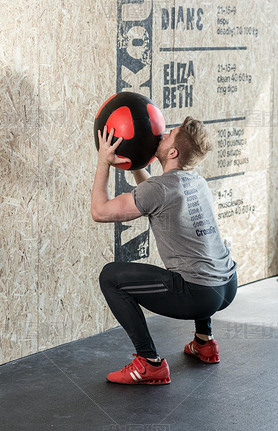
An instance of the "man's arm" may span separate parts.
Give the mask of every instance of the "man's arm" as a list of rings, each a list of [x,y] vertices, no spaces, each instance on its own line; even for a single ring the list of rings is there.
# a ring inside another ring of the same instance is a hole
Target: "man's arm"
[[[119,138],[112,146],[111,143],[114,130],[112,128],[107,140],[107,127],[104,128],[103,137],[99,131],[99,140],[100,144],[97,169],[93,186],[91,198],[91,213],[94,221],[103,222],[111,222],[132,220],[141,216],[142,215],[135,205],[134,199],[131,193],[122,194],[113,199],[109,199],[108,188],[108,182],[110,166],[112,164],[116,164],[131,161],[128,159],[118,158],[114,152],[123,139]]]
[[[142,215],[136,206],[132,194],[130,193],[121,194],[113,199],[109,199],[108,188],[109,166],[102,165],[97,167],[97,170],[94,182],[91,199],[91,211],[94,222],[110,222],[127,221],[135,219]],[[120,160],[122,164],[122,159],[120,159]]]
[[[143,168],[143,169],[136,170],[132,171],[134,177],[137,184],[137,185],[146,180],[150,177],[150,175],[147,170]]]

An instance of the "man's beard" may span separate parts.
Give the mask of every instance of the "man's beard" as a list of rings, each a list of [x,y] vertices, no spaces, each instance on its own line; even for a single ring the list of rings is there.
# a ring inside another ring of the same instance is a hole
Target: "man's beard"
[[[167,158],[167,150],[160,150],[159,145],[155,154],[156,158],[158,159],[162,166],[164,166],[166,162]]]

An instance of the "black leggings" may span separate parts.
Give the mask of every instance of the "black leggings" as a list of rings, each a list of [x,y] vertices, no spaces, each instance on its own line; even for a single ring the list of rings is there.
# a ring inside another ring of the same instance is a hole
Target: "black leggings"
[[[184,281],[180,274],[153,265],[137,263],[119,263],[113,262],[104,266],[99,279],[102,292],[112,312],[129,336],[134,345],[138,355],[150,358],[156,358],[157,354],[155,346],[148,329],[144,315],[139,304],[157,314],[178,319],[195,320],[196,333],[211,335],[211,317],[214,313],[227,307],[234,299],[237,289],[237,274],[235,273],[227,283],[221,286],[215,287],[198,285]]]

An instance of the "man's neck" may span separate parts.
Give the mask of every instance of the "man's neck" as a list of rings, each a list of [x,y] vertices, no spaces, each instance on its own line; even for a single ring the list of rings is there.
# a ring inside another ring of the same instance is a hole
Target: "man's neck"
[[[164,173],[174,170],[178,169],[183,170],[177,165],[179,164],[169,163],[171,164],[167,163],[166,162],[165,166],[162,166],[163,170],[163,174]]]

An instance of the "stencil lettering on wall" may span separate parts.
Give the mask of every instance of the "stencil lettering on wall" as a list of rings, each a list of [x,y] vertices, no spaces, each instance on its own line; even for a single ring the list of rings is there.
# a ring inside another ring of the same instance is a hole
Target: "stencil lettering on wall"
[[[153,2],[149,0],[117,0],[117,76],[116,89],[117,93],[123,91],[132,91],[140,93],[148,97],[152,98],[152,33],[153,11]],[[127,243],[122,243],[122,233],[131,227],[126,223],[115,223],[115,245],[114,254],[115,261],[132,261],[141,259],[149,256],[149,229],[145,230],[135,237],[130,239]],[[125,171],[116,169],[115,180],[115,195],[130,192],[133,187],[127,182]]]

